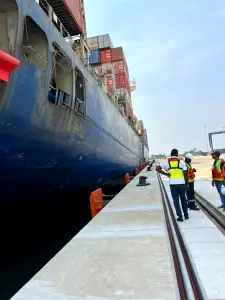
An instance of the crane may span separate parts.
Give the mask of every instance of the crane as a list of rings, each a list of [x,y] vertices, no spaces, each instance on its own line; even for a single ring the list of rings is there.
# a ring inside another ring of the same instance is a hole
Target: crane
[[[216,131],[208,133],[209,141],[209,143],[211,150],[215,150],[213,148],[213,141],[212,136],[215,135],[221,134],[225,134],[225,130],[219,130],[221,131]]]

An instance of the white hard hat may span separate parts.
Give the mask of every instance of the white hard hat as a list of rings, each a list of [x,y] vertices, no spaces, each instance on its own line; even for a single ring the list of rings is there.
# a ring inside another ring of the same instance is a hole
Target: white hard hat
[[[187,158],[191,160],[192,160],[193,156],[191,153],[187,153],[185,156],[185,158]]]

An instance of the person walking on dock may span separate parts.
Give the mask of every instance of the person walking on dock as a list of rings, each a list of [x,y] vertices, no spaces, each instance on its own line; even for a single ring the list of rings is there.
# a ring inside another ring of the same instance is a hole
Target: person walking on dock
[[[223,174],[223,170],[225,162],[221,159],[220,158],[220,152],[216,151],[214,151],[210,154],[212,155],[212,159],[214,159],[214,162],[212,168],[212,186],[216,186],[216,188],[220,196],[222,205],[217,208],[223,208],[224,212],[225,210],[225,181],[224,183],[225,178]]]
[[[188,207],[191,211],[192,210],[198,211],[199,209],[196,205],[195,199],[194,188],[195,175],[196,169],[191,166],[192,159],[193,157],[191,153],[187,153],[185,156],[185,162],[187,166],[188,174],[188,188],[186,191],[187,198],[188,202]]]
[[[171,157],[163,161],[160,165],[156,167],[156,171],[168,177],[169,177],[170,183],[170,188],[177,216],[178,216],[177,221],[182,222],[183,220],[182,210],[185,218],[185,219],[189,219],[187,201],[185,192],[188,185],[188,175],[186,163],[182,160],[178,158],[178,150],[174,148],[171,152]],[[181,212],[180,202],[181,200],[182,211]]]

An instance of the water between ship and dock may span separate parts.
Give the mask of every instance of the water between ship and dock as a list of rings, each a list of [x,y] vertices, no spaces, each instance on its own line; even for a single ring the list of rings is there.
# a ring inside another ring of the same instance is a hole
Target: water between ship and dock
[[[91,219],[91,215],[89,199],[91,188],[70,193],[66,193],[62,191],[50,196],[37,195],[35,199],[23,199],[23,201],[18,201],[20,207],[8,207],[8,210],[1,212],[1,228],[2,232],[1,241],[1,259],[0,278],[1,282],[0,295],[1,300],[8,300],[46,264],[60,249],[84,227]],[[125,185],[121,182],[114,186],[104,186],[103,193],[110,195],[116,195]]]

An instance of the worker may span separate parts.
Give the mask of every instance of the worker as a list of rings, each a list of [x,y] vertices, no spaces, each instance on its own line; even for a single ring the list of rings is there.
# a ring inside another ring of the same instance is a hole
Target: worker
[[[185,156],[185,162],[187,166],[188,174],[188,182],[189,180],[188,188],[186,191],[187,198],[188,202],[188,207],[191,211],[192,210],[198,211],[199,209],[196,205],[195,199],[194,188],[195,175],[196,169],[191,166],[192,159],[193,157],[191,153],[187,153]]]
[[[171,157],[163,161],[160,165],[156,167],[156,171],[168,177],[169,177],[170,183],[170,188],[177,216],[177,221],[181,222],[183,221],[183,217],[182,212],[183,210],[184,217],[186,220],[189,219],[188,212],[187,201],[185,192],[186,188],[187,185],[188,187],[188,176],[187,167],[184,161],[179,159],[178,156],[178,150],[174,148],[171,152]],[[181,212],[180,202],[181,201],[182,210]]]
[[[225,163],[220,157],[220,152],[218,151],[214,151],[210,154],[212,155],[212,159],[214,159],[214,162],[212,168],[212,186],[216,186],[216,188],[220,196],[221,200],[221,205],[217,208],[223,208],[223,211],[225,211],[225,181],[224,183],[225,178],[223,172]]]

